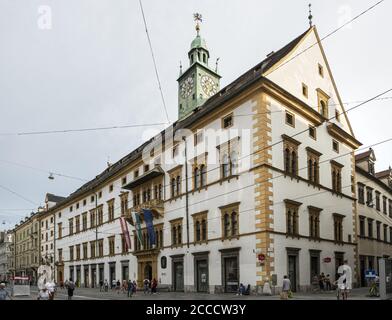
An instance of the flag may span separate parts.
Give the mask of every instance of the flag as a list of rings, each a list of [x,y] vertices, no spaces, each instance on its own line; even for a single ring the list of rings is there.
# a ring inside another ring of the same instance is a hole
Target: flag
[[[123,235],[123,236],[125,239],[126,249],[127,251],[131,249],[131,241],[129,232],[127,223],[124,217],[120,217],[120,222]]]
[[[132,211],[131,214],[133,220],[135,225],[136,235],[137,238],[141,247],[143,246],[142,239],[141,229],[140,218],[139,214],[136,212]]]
[[[151,246],[155,246],[156,242],[155,241],[155,233],[153,225],[153,216],[151,210],[147,209],[143,209],[144,218],[146,225],[149,241],[151,245]]]

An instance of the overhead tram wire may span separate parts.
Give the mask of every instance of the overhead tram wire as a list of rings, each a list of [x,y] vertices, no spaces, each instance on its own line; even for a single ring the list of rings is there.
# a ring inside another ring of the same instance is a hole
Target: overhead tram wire
[[[170,118],[169,118],[167,109],[164,97],[160,79],[158,71],[154,53],[153,49],[152,44],[148,30],[148,28],[142,2],[142,0],[139,0],[139,3],[143,19],[145,29],[149,45],[152,58],[155,72],[162,101],[165,114],[168,124],[171,124]]]
[[[38,203],[36,203],[33,201],[32,201],[26,197],[15,191],[10,189],[9,188],[2,185],[0,185],[0,188],[7,191],[7,192],[11,193],[28,202],[35,205],[38,205]]]

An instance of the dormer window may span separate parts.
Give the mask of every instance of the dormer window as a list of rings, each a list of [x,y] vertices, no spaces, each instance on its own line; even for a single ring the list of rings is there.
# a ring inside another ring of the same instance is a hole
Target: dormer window
[[[317,89],[318,105],[319,112],[323,117],[328,119],[328,105],[329,97],[325,92],[320,89]]]

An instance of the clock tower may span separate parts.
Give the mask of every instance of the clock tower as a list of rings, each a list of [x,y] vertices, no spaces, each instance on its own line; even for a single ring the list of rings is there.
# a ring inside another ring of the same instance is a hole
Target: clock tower
[[[189,62],[189,68],[182,73],[182,66],[180,66],[180,75],[177,80],[179,84],[178,99],[179,102],[178,109],[179,120],[183,119],[193,111],[197,107],[201,106],[209,98],[219,91],[219,81],[221,77],[217,72],[217,68],[215,71],[210,68],[208,63],[209,59],[209,52],[204,39],[199,36],[200,28],[199,23],[203,20],[199,13],[194,14],[194,18],[197,23],[196,28],[197,33],[196,38],[192,41],[190,51],[188,52]]]

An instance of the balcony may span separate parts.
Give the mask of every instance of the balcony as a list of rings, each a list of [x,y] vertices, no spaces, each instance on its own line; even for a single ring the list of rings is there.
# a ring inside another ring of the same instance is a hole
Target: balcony
[[[127,210],[125,217],[126,220],[132,225],[134,225],[134,222],[132,218],[132,212],[136,212],[139,213],[141,221],[142,223],[144,220],[144,218],[142,209],[149,209],[151,210],[154,217],[156,219],[162,218],[164,214],[164,201],[161,199],[152,199],[143,203],[133,207]]]

